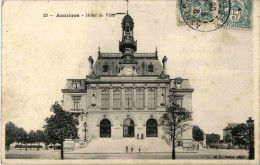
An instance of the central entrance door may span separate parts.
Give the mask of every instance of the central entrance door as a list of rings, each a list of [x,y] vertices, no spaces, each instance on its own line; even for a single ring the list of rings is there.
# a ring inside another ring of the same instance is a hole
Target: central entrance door
[[[146,124],[146,136],[149,137],[157,137],[157,124],[156,120],[152,119],[149,119]]]
[[[111,122],[107,119],[103,119],[100,123],[100,135],[101,139],[103,137],[111,137]]]
[[[132,119],[128,118],[124,120],[123,125],[123,137],[134,137],[134,121]]]

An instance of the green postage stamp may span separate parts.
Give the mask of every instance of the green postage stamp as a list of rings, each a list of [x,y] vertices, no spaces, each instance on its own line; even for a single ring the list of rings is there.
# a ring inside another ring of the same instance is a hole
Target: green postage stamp
[[[192,29],[204,32],[213,31],[219,28],[224,27],[228,28],[245,29],[251,29],[252,25],[252,16],[253,4],[252,0],[178,0],[177,8],[178,8],[178,25],[184,25],[186,24],[192,28]]]
[[[228,27],[232,27],[246,29],[251,29],[252,23],[252,8],[253,0],[231,0],[231,9],[229,18],[225,24],[222,26]]]

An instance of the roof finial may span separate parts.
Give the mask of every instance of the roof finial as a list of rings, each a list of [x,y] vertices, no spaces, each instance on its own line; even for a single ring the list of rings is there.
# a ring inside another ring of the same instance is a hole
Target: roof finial
[[[98,57],[100,57],[100,45],[98,48]]]
[[[127,1],[127,16],[128,14],[128,4],[129,0],[125,0]]]
[[[157,47],[156,45],[155,52],[155,56],[158,57],[158,54]]]

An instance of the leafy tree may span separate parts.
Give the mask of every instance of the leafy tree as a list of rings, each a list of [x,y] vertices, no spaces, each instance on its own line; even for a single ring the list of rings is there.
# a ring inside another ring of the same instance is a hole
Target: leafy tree
[[[207,134],[206,137],[206,143],[207,145],[219,143],[217,142],[220,140],[220,136],[221,135],[217,134],[211,133],[213,134]]]
[[[26,152],[27,150],[27,144],[29,141],[28,134],[25,130],[22,135],[22,143],[26,145]]]
[[[41,130],[37,130],[36,133],[36,142],[38,142],[37,149],[38,150],[39,150],[40,142],[44,142],[44,132]]]
[[[45,131],[43,137],[43,141],[45,144],[45,149],[48,150],[48,146],[51,142],[51,140],[47,133]]]
[[[193,120],[192,119],[191,116],[192,112],[181,107],[180,106],[177,102],[178,95],[174,92],[170,92],[172,93],[169,96],[169,103],[166,108],[166,112],[164,113],[162,117],[160,117],[159,121],[163,131],[167,134],[171,136],[172,138],[173,145],[172,146],[172,159],[175,159],[175,139],[183,132],[189,129],[190,129],[189,121]]]
[[[20,127],[22,128],[18,128],[17,131],[16,143],[17,142],[22,144],[26,144],[27,142],[28,135],[26,131],[25,132],[24,128]],[[21,147],[20,148],[21,150]],[[27,151],[27,148],[26,149]]]
[[[72,115],[68,112],[62,109],[61,105],[57,103],[56,101],[54,105],[52,105],[51,110],[54,114],[49,117],[45,118],[46,124],[44,127],[45,131],[52,140],[52,137],[55,141],[58,140],[61,145],[61,159],[64,159],[63,148],[63,143],[65,139],[74,139],[78,138],[77,129],[76,124],[77,124],[76,120],[73,119]]]
[[[36,141],[36,132],[33,130],[32,129],[29,133],[28,138],[28,142],[31,143],[31,145],[30,150],[32,146],[32,143],[35,143]]]
[[[194,126],[193,127],[192,131],[193,139],[196,141],[203,141],[204,139],[204,133],[202,129],[201,129],[196,125]]]
[[[239,145],[239,146],[243,145],[247,145],[249,142],[249,130],[246,124],[243,123],[237,126],[232,129],[233,143],[235,145]]]
[[[7,124],[6,122],[5,129],[5,145],[7,152],[9,149],[11,144],[14,143],[17,137],[17,132],[18,128],[17,127],[13,122],[8,122]]]
[[[225,142],[229,143],[233,140],[230,138],[232,138],[230,134],[227,134],[224,139]]]

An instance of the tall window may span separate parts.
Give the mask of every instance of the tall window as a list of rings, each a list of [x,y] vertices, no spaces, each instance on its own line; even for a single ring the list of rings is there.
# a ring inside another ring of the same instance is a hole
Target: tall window
[[[80,109],[80,100],[76,99],[74,101],[74,109]]]
[[[114,107],[112,108],[116,109],[120,109],[121,107],[121,90],[119,89],[115,89],[113,92],[113,105]]]
[[[79,125],[79,115],[74,115],[74,119],[77,121],[77,125]]]
[[[180,96],[176,98],[176,103],[179,104],[180,107],[182,107],[182,102],[183,98],[184,97]]]
[[[149,89],[148,90],[148,109],[155,109],[156,107],[155,92],[155,88],[151,88]]]
[[[139,109],[143,109],[144,107],[144,90],[141,88],[137,88],[136,93],[136,108]]]
[[[102,89],[101,92],[101,109],[109,109],[109,90],[107,89]]]
[[[131,109],[133,106],[132,93],[132,89],[125,89],[125,105],[126,109]]]

